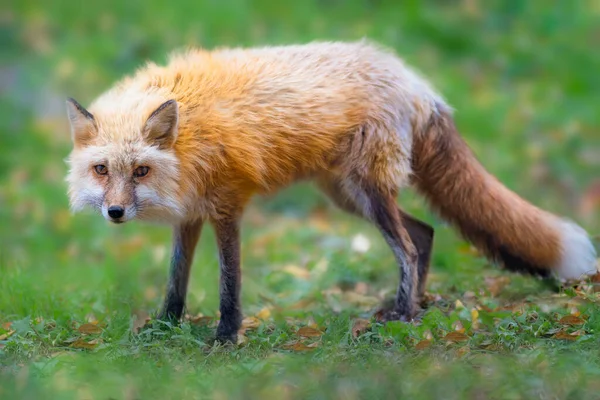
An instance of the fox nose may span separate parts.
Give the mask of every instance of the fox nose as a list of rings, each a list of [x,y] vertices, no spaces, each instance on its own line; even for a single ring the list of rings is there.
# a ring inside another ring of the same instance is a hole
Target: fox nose
[[[108,209],[108,214],[111,218],[115,219],[119,219],[124,216],[124,208],[123,208],[119,206],[110,206]]]

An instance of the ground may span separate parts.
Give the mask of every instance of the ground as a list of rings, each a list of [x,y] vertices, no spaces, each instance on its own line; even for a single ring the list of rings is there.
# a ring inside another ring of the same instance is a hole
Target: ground
[[[509,187],[541,207],[577,220],[594,236],[599,234],[600,115],[597,111],[599,53],[591,45],[598,36],[600,10],[595,2],[565,2],[551,9],[541,1],[510,5],[501,1],[407,2],[403,7],[378,1],[307,1],[286,5],[232,0],[208,5],[189,1],[177,8],[150,1],[141,3],[106,0],[101,8],[79,6],[68,1],[15,3],[2,12],[5,66],[0,69],[0,360],[0,398],[107,399],[186,398],[503,398],[596,398],[600,388],[600,296],[593,281],[565,287],[509,273],[489,263],[432,213],[421,199],[408,190],[398,199],[404,208],[436,227],[427,305],[420,322],[379,324],[372,316],[379,303],[393,296],[398,278],[393,256],[374,228],[335,209],[308,184],[292,187],[272,198],[256,198],[243,222],[243,279],[244,331],[237,346],[213,345],[218,306],[218,263],[212,229],[204,230],[194,263],[185,321],[178,327],[145,320],[159,307],[166,282],[170,243],[169,228],[136,223],[111,227],[98,214],[69,214],[63,161],[70,148],[64,101],[68,93],[86,104],[119,77],[134,70],[144,59],[164,60],[167,50],[184,45],[233,45],[303,42],[314,39],[357,39],[365,35],[394,48],[433,82],[456,110],[457,126],[484,165]]]

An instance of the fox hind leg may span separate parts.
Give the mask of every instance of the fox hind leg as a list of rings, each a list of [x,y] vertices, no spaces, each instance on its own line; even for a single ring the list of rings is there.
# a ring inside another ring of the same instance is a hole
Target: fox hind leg
[[[417,219],[399,209],[401,216],[402,222],[406,229],[418,253],[418,279],[417,296],[420,302],[423,303],[424,299],[427,278],[429,270],[434,234],[434,229],[429,225],[424,222]]]
[[[401,272],[400,282],[394,304],[383,316],[385,320],[409,320],[413,318],[416,312],[417,297],[423,294],[428,268],[434,229],[403,212],[396,204],[395,193],[386,193],[370,185],[361,185],[349,180],[341,180],[322,178],[317,181],[320,187],[341,209],[369,220],[378,228],[393,252]],[[422,247],[419,249],[415,248],[415,244]],[[415,236],[414,245],[411,235]]]

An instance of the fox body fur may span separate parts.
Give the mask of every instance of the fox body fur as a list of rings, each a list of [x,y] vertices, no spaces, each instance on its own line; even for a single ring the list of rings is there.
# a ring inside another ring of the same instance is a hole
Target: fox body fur
[[[221,339],[234,340],[240,320],[239,218],[250,198],[256,193],[270,193],[301,179],[313,179],[337,205],[374,223],[392,249],[402,273],[395,305],[385,314],[387,319],[412,319],[425,284],[434,230],[407,214],[396,205],[398,189],[413,184],[429,201],[435,210],[492,259],[511,269],[566,279],[595,272],[595,251],[585,231],[575,224],[534,207],[503,186],[481,166],[456,131],[450,108],[426,81],[393,54],[365,41],[356,43],[316,43],[294,46],[242,49],[194,50],[174,55],[166,66],[149,64],[95,100],[88,111],[71,98],[67,103],[74,145],[70,158],[69,191],[73,210],[92,205],[113,223],[139,219],[164,221],[175,226],[171,277],[161,317],[179,318],[182,313],[193,252],[204,220],[214,224],[220,253],[221,277],[221,321],[216,335]]]

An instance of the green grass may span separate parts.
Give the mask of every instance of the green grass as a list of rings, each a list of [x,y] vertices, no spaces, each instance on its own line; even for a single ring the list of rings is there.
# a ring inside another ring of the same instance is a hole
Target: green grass
[[[69,214],[64,177],[70,144],[63,102],[68,93],[86,104],[119,77],[134,70],[146,59],[163,60],[169,50],[187,45],[243,45],[304,42],[315,39],[356,39],[367,36],[394,48],[409,62],[425,73],[456,109],[458,127],[485,166],[511,188],[541,207],[577,220],[593,235],[600,234],[600,216],[592,189],[600,171],[599,54],[595,49],[600,13],[596,2],[563,2],[551,8],[543,1],[519,2],[410,2],[314,0],[282,4],[265,1],[180,2],[178,8],[169,3],[107,0],[96,6],[67,1],[13,2],[1,13],[0,140],[0,398],[105,399],[188,398],[503,398],[597,398],[600,387],[600,296],[591,283],[557,291],[536,279],[510,274],[490,265],[425,208],[424,202],[407,192],[398,199],[404,208],[435,226],[436,239],[428,290],[432,298],[420,324],[379,324],[370,318],[377,305],[393,295],[398,277],[392,254],[373,228],[332,208],[310,185],[295,186],[272,198],[255,200],[243,223],[243,304],[246,317],[261,316],[265,320],[245,332],[242,345],[222,347],[213,344],[218,306],[218,263],[212,230],[205,228],[194,264],[187,310],[192,317],[177,327],[155,324],[152,328],[137,329],[159,307],[167,278],[170,237],[169,228],[135,223],[117,227],[107,225],[98,214]],[[364,254],[352,249],[352,239],[359,234],[367,237],[372,247]],[[323,333],[306,339],[297,333],[305,325]],[[357,336],[352,334],[357,320],[369,320],[369,326]],[[96,333],[82,333],[79,328],[87,322],[97,325]],[[462,332],[455,342],[446,337],[451,332]]]

